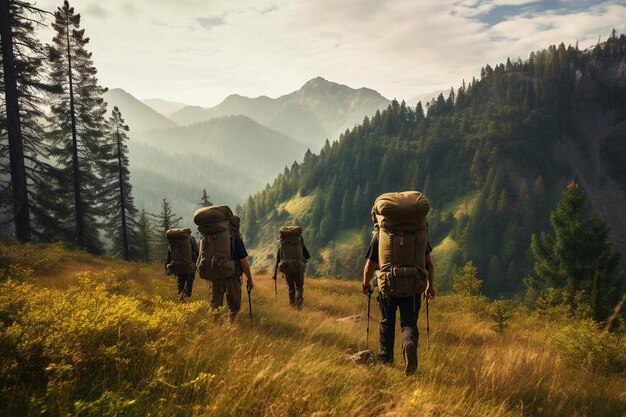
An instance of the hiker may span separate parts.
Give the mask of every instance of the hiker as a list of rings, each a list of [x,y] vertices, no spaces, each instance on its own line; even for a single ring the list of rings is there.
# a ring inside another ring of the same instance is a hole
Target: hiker
[[[277,281],[277,271],[282,272],[286,279],[289,291],[289,300],[290,306],[300,310],[302,309],[303,299],[304,274],[307,260],[310,259],[310,255],[304,243],[302,235],[302,228],[298,226],[284,226],[279,229],[280,245],[276,257],[273,279]]]
[[[197,265],[201,278],[209,280],[212,288],[210,303],[211,309],[219,309],[223,304],[225,295],[230,315],[230,320],[234,321],[241,307],[242,289],[242,274],[246,275],[248,288],[253,289],[253,281],[250,268],[246,258],[248,254],[243,241],[239,233],[239,217],[234,215],[228,206],[211,206],[197,210],[194,216],[194,221],[198,226],[198,230],[201,234],[200,249],[200,254]]]
[[[426,216],[430,207],[428,201],[420,192],[387,193],[378,197],[372,209],[372,216],[378,224],[367,252],[362,285],[364,294],[369,296],[372,292],[371,282],[377,266],[381,269],[377,276],[379,292],[377,298],[381,311],[378,358],[383,363],[392,364],[394,360],[394,347],[396,310],[400,310],[400,325],[402,333],[402,350],[405,362],[405,375],[411,375],[417,372],[417,356],[418,336],[417,321],[423,292],[429,300],[435,297],[434,281],[435,271],[430,254],[431,248],[427,240],[427,229]]]
[[[177,278],[178,294],[178,298],[181,303],[185,302],[187,298],[191,297],[193,284],[195,277],[195,268],[199,253],[198,246],[194,238],[191,234],[191,230],[187,228],[169,229],[166,233],[166,238],[168,242],[168,248],[165,268],[168,275],[174,274]]]

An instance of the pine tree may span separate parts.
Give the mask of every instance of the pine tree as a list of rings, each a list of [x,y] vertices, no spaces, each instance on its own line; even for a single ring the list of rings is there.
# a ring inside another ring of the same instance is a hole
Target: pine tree
[[[132,195],[132,186],[130,182],[130,177],[127,140],[129,128],[125,123],[117,106],[115,106],[108,122],[107,151],[111,158],[109,164],[107,164],[103,179],[106,185],[102,197],[104,211],[107,215],[106,230],[113,243],[113,253],[127,260],[136,258],[136,235],[135,220],[137,213]]]
[[[244,207],[242,221],[241,220],[242,233],[245,237],[248,242],[252,242],[254,236],[256,232],[256,220],[257,222],[256,211],[254,201],[251,196],[249,196]]]
[[[206,207],[213,206],[213,204],[210,200],[210,196],[208,196],[206,189],[203,189],[203,193],[201,198],[200,205],[202,207]]]
[[[22,134],[20,118],[17,75],[12,28],[14,20],[11,13],[11,9],[8,1],[2,1],[0,8],[0,34],[2,41],[2,52],[3,74],[7,129],[10,161],[11,183],[11,193],[13,200],[13,213],[16,236],[19,240],[25,242],[31,240],[31,231],[29,206]]]
[[[154,235],[154,247],[158,257],[162,258],[164,262],[167,251],[167,243],[165,236],[167,230],[174,228],[179,227],[179,223],[182,217],[178,217],[173,211],[166,197],[164,197],[161,204],[161,210],[158,214],[154,215],[155,220]]]
[[[480,294],[480,288],[483,280],[478,279],[478,269],[470,259],[463,267],[455,273],[453,280],[453,291],[457,293],[469,296],[476,296]]]
[[[138,259],[144,262],[149,262],[153,260],[153,251],[152,247],[154,231],[153,230],[153,225],[148,214],[144,208],[142,208],[137,219],[136,226],[136,241],[137,259]]]
[[[102,190],[102,171],[106,170],[107,156],[102,142],[106,128],[105,114],[106,108],[102,95],[106,90],[98,85],[95,68],[90,53],[85,49],[90,39],[84,36],[84,30],[80,28],[80,14],[75,14],[67,0],[57,9],[52,27],[56,31],[52,43],[48,46],[51,71],[50,78],[55,90],[49,97],[51,111],[48,120],[50,125],[49,137],[55,146],[53,154],[63,171],[64,178],[56,192],[59,197],[56,215],[68,225],[74,223],[76,247],[97,253],[103,250],[98,234],[98,220],[103,214],[98,198]]]
[[[550,215],[550,223],[552,227],[552,233],[544,233],[532,236],[531,248],[534,258],[534,274],[526,280],[526,285],[537,293],[547,288],[558,288],[567,290],[570,309],[575,309],[576,294],[583,293],[583,301],[591,306],[596,319],[604,319],[623,290],[624,284],[616,271],[619,261],[619,254],[613,251],[608,235],[608,228],[595,213],[585,207],[586,197],[575,182],[570,181],[555,209]]]
[[[43,137],[43,94],[49,87],[44,81],[45,50],[35,35],[35,25],[42,25],[44,12],[25,1],[3,1],[0,7],[2,49],[0,71],[0,165],[0,210],[0,217],[6,217],[14,225],[17,238],[23,241],[30,239],[31,232],[38,239],[52,238],[45,231],[49,224],[54,224],[55,220],[50,214],[50,208],[48,186],[55,182],[55,172],[49,162],[50,150]]]

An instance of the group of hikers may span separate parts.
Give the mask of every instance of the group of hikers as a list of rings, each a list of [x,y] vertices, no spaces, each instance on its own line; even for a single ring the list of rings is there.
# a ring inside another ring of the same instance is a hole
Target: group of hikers
[[[390,364],[394,363],[394,349],[396,310],[400,310],[400,324],[402,335],[402,348],[405,364],[405,374],[411,375],[417,372],[417,354],[418,336],[417,321],[423,297],[427,300],[434,298],[434,267],[430,254],[432,249],[428,241],[428,225],[426,219],[430,206],[426,197],[418,191],[384,193],[376,199],[371,212],[373,223],[373,236],[367,251],[363,274],[362,289],[364,294],[371,298],[375,286],[379,288],[377,299],[381,313],[378,359],[381,363]],[[248,254],[240,233],[240,218],[227,206],[209,206],[197,210],[193,218],[200,236],[200,245],[196,241],[190,229],[173,228],[166,232],[168,251],[165,267],[168,274],[177,276],[179,301],[183,302],[191,296],[196,270],[201,277],[211,283],[210,307],[215,310],[223,306],[225,296],[231,321],[234,321],[241,308],[242,294],[242,276],[246,275],[246,287],[249,295],[254,285],[250,266],[247,261]],[[276,284],[278,271],[283,274],[289,289],[289,304],[299,311],[303,305],[304,277],[307,260],[311,258],[302,238],[302,228],[298,226],[284,226],[279,229],[279,244],[272,278]]]

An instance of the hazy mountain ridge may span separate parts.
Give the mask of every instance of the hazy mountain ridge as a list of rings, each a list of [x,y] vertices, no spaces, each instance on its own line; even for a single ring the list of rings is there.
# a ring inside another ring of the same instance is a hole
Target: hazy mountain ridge
[[[132,162],[131,169],[131,181],[134,187],[133,192],[137,207],[143,207],[150,211],[157,211],[163,197],[167,197],[175,213],[183,217],[183,224],[189,227],[193,224],[192,219],[193,212],[199,207],[200,198],[203,189],[206,189],[213,202],[234,206],[241,202],[242,197],[263,187],[264,183],[262,179],[236,167],[220,163],[209,156],[167,152],[141,142],[131,141],[129,145],[129,156]]]
[[[170,118],[171,114],[189,105],[184,103],[173,101],[166,100],[158,98],[151,98],[140,100],[145,104],[164,116]]]
[[[366,88],[355,89],[317,77],[307,82],[298,90],[275,99],[264,96],[251,98],[233,94],[213,108],[205,109],[195,106],[186,107],[171,115],[172,120],[181,125],[187,125],[222,116],[241,114],[269,127],[282,132],[316,149],[320,147],[326,138],[331,138],[362,121],[364,117],[373,115],[376,111],[387,107],[390,101],[374,90]]]
[[[165,152],[186,155],[204,155],[234,169],[254,175],[264,181],[268,180],[285,166],[302,157],[305,147],[284,134],[270,129],[245,116],[240,115],[216,118],[205,122],[187,126],[141,132],[134,136],[137,141],[151,145]]]
[[[176,123],[159,113],[155,110],[142,102],[124,90],[119,88],[114,88],[109,90],[104,94],[104,98],[108,105],[108,110],[111,111],[115,105],[119,108],[125,121],[130,127],[132,132],[153,129],[175,127]]]

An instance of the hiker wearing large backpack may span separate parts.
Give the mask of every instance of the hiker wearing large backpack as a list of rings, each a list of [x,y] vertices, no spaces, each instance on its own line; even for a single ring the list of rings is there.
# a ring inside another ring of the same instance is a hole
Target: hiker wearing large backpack
[[[430,300],[436,295],[433,282],[435,273],[430,254],[431,249],[428,241],[426,216],[430,208],[428,201],[420,192],[412,191],[399,193],[386,193],[377,198],[372,209],[372,218],[378,224],[367,252],[362,285],[364,294],[369,296],[372,292],[371,281],[378,265],[379,271],[377,278],[379,291],[377,298],[381,309],[378,358],[381,362],[391,364],[394,360],[394,347],[396,310],[400,310],[400,325],[402,333],[402,350],[405,362],[405,374],[410,375],[417,373],[417,352],[418,340],[417,319],[423,293]]]
[[[289,290],[289,301],[291,306],[301,310],[303,302],[304,280],[304,275],[307,260],[310,259],[310,255],[304,243],[302,235],[302,228],[298,226],[285,226],[280,228],[279,232],[280,244],[277,252],[273,278],[276,282],[278,271],[282,272],[286,279]]]
[[[223,305],[225,296],[230,313],[230,318],[233,322],[241,308],[242,288],[241,274],[245,274],[247,278],[247,286],[250,291],[253,286],[253,281],[250,268],[246,258],[248,254],[239,232],[239,222],[228,206],[211,206],[197,210],[194,215],[194,220],[201,235],[200,248],[200,253],[197,264],[197,268],[201,278],[209,280],[211,284],[211,296],[210,305],[212,309],[218,309]]]
[[[185,302],[187,298],[191,297],[193,284],[195,277],[196,262],[198,258],[199,252],[198,246],[189,229],[174,228],[176,229],[169,229],[166,233],[166,239],[168,243],[168,250],[165,268],[168,275],[174,274],[177,278],[179,302]]]

